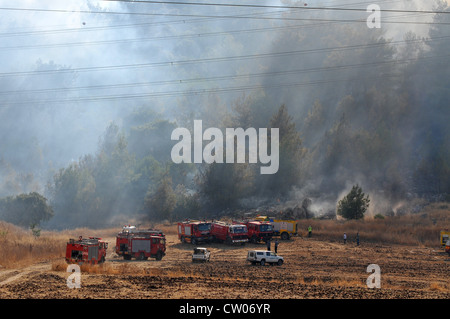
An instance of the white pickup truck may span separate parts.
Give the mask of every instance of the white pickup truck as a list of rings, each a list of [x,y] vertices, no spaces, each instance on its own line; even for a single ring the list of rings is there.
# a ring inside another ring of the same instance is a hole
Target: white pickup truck
[[[261,265],[265,265],[266,263],[273,264],[282,265],[284,261],[283,257],[279,256],[273,252],[264,250],[250,250],[252,251],[248,251],[247,258],[247,260],[253,264],[257,264],[258,263]]]
[[[197,247],[196,249],[195,247],[192,256],[192,262],[198,262],[196,261],[203,262],[208,262],[210,259],[210,251],[206,248],[201,247]]]

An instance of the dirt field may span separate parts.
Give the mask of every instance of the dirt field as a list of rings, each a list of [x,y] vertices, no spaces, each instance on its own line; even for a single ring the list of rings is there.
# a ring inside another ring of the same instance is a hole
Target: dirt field
[[[249,244],[233,247],[220,244],[207,244],[211,252],[211,262],[203,264],[192,263],[190,257],[193,245],[179,243],[176,234],[167,234],[167,255],[160,261],[150,259],[146,261],[125,261],[114,254],[114,237],[105,238],[110,244],[105,264],[81,270],[81,288],[69,289],[65,281],[70,274],[66,272],[66,266],[63,257],[38,263],[23,268],[11,269],[0,268],[0,299],[32,298],[37,299],[84,298],[119,299],[141,298],[150,299],[206,299],[210,298],[223,299],[277,299],[300,298],[325,299],[333,298],[358,299],[450,299],[450,258],[438,247],[434,248],[415,246],[362,243],[358,247],[354,243],[326,242],[317,238],[298,237],[280,243],[277,253],[285,258],[283,266],[255,266],[246,261],[247,249],[265,249],[265,244]],[[381,270],[381,288],[367,288],[366,281],[370,274],[366,271],[369,264],[378,264]]]

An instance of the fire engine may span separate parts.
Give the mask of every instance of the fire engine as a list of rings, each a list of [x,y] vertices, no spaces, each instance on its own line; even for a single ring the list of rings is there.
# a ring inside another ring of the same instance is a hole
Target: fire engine
[[[84,239],[81,235],[78,240],[73,239],[69,239],[66,246],[66,255],[65,259],[67,263],[72,263],[82,264],[84,263],[93,264],[104,263],[106,256],[106,251],[108,246],[108,242],[101,241],[101,238],[89,237],[88,239]]]
[[[211,236],[213,241],[224,242],[227,244],[233,244],[238,243],[245,244],[248,240],[248,233],[247,226],[243,224],[231,224],[218,221],[220,222],[213,222],[211,225]]]
[[[211,222],[199,221],[192,220],[190,221],[178,222],[178,237],[180,241],[184,243],[189,242],[195,245],[201,242],[209,242],[211,238],[210,237]]]
[[[150,257],[160,261],[165,255],[166,247],[165,236],[161,230],[140,230],[133,226],[125,226],[120,233],[117,234],[116,239],[116,253],[121,256],[126,260],[130,260],[135,257],[138,260],[146,260]]]
[[[243,223],[247,226],[248,232],[248,238],[250,242],[255,243],[262,241],[266,242],[271,239],[274,233],[273,225],[269,222],[265,221],[247,221]]]

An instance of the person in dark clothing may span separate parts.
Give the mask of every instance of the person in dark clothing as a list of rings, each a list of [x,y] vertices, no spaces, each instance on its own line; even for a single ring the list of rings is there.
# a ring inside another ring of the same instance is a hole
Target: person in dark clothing
[[[267,243],[267,250],[270,251],[270,245],[271,247],[270,239],[268,239],[266,243]]]
[[[277,238],[275,241],[275,254],[277,254],[278,245],[279,243]]]
[[[359,232],[357,232],[356,239],[357,246],[359,246],[360,241]]]

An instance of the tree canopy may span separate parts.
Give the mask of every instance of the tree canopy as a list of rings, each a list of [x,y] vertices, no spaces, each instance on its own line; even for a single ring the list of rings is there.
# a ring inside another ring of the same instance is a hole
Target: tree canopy
[[[10,196],[0,199],[0,219],[13,224],[25,227],[33,227],[40,224],[45,221],[47,221],[54,216],[53,208],[48,205],[46,198],[35,192],[27,194],[22,194],[15,196]]]
[[[338,202],[337,210],[337,214],[347,219],[360,219],[364,218],[364,215],[368,208],[370,202],[369,195],[365,196],[360,186],[354,185],[349,193],[343,198]]]

